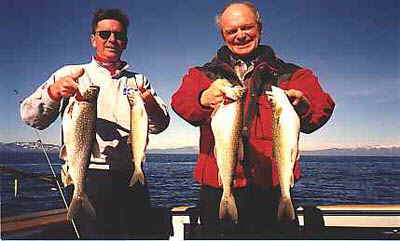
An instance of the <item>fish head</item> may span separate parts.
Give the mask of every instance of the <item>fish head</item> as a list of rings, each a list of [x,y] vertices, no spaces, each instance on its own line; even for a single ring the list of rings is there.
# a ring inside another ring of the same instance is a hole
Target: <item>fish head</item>
[[[138,101],[138,98],[141,98],[139,92],[139,90],[137,89],[129,89],[126,94],[127,96],[128,101],[130,105],[130,106],[134,106]]]
[[[97,99],[99,92],[100,88],[97,86],[91,85],[86,88],[79,88],[79,93],[82,99],[83,100],[89,102],[93,102],[97,101]]]
[[[273,86],[271,87],[273,98],[274,98],[276,102],[280,103],[284,103],[288,98],[286,94],[285,90],[282,89],[278,87]]]
[[[237,100],[242,98],[246,92],[247,89],[244,87],[237,85],[233,87],[224,87],[222,91],[223,91],[226,97],[233,100]]]

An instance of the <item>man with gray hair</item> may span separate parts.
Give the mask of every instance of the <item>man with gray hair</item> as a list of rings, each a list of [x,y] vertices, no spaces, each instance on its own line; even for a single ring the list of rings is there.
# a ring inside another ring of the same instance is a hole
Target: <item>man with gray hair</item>
[[[172,107],[176,113],[192,125],[200,128],[200,152],[194,172],[194,178],[201,184],[199,205],[201,224],[212,239],[218,236],[222,229],[219,211],[222,189],[219,179],[219,171],[214,153],[215,141],[211,126],[211,115],[216,107],[228,98],[224,95],[224,87],[239,83],[248,89],[244,97],[243,128],[242,138],[244,143],[244,155],[243,160],[239,160],[235,168],[233,178],[233,194],[238,213],[237,225],[228,225],[234,229],[232,238],[266,237],[260,235],[285,229],[297,230],[296,219],[289,221],[287,226],[277,220],[277,208],[280,197],[279,179],[276,162],[272,154],[272,112],[271,105],[265,92],[271,83],[284,89],[300,119],[302,133],[312,133],[325,124],[332,114],[335,105],[329,94],[322,89],[317,78],[311,70],[287,63],[277,57],[271,47],[260,44],[262,33],[262,21],[258,10],[251,2],[236,2],[226,5],[217,17],[216,21],[225,44],[217,52],[216,56],[208,63],[200,67],[190,68],[188,72],[183,78],[181,85],[172,97]],[[293,175],[295,180],[300,179],[300,164],[298,159],[294,167]]]

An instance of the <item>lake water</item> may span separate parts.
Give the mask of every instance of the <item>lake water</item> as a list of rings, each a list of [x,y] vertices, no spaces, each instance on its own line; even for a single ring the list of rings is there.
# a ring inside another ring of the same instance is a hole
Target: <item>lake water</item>
[[[295,184],[294,195],[297,205],[359,204],[400,204],[400,157],[370,157],[332,156],[302,156],[302,179]],[[185,154],[148,154],[145,166],[145,171],[150,191],[152,206],[159,207],[170,207],[184,205],[196,205],[199,185],[194,182],[192,175],[197,155]],[[14,186],[12,176],[7,174],[1,174],[1,216],[5,217],[35,211],[64,207],[58,191],[52,189],[50,185],[43,181],[32,179],[23,179],[20,183],[20,194],[14,198]],[[52,174],[44,155],[40,153],[0,153],[0,165],[26,172]],[[51,154],[50,157],[57,174],[59,173],[61,163],[56,154]]]

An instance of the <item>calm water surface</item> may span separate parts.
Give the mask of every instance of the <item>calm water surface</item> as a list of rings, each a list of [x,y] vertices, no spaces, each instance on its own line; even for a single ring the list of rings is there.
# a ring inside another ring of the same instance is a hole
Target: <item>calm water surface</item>
[[[302,156],[302,179],[296,183],[294,190],[296,205],[358,204],[400,204],[400,157],[376,157]],[[196,155],[178,154],[148,154],[145,170],[151,196],[152,205],[158,207],[170,207],[184,205],[196,205],[199,186],[192,178]],[[11,175],[1,174],[1,216],[5,217],[29,212],[63,207],[63,203],[57,190],[53,190],[51,186],[42,181],[30,179],[23,179],[20,184],[20,193],[18,197],[14,198],[13,181]],[[40,173],[51,173],[44,155],[40,153],[0,153],[0,164],[8,167],[27,172]],[[59,173],[61,163],[58,159],[56,154],[51,154],[51,158],[57,173]]]

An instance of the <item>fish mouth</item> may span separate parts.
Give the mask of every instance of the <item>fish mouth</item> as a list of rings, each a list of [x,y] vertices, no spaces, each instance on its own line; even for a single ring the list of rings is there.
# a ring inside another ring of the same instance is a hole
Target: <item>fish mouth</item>
[[[93,101],[97,100],[98,95],[100,88],[99,86],[94,85],[90,85],[87,89],[82,92],[84,93],[78,93],[82,96],[79,99],[89,102],[93,102]]]

